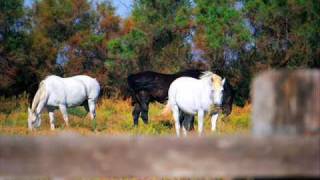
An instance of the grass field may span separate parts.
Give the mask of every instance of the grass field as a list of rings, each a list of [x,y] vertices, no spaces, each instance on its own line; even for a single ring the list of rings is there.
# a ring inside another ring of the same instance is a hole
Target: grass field
[[[23,97],[8,99],[0,98],[0,135],[54,135],[63,132],[70,131],[85,135],[97,134],[108,135],[175,135],[173,119],[171,115],[163,116],[161,112],[164,105],[155,103],[150,106],[149,115],[150,124],[146,125],[143,124],[142,120],[139,121],[139,127],[133,127],[131,112],[130,100],[103,99],[98,103],[97,112],[97,132],[93,132],[91,129],[91,121],[83,107],[72,108],[68,109],[70,127],[66,129],[60,111],[55,111],[56,123],[56,130],[51,132],[50,127],[48,114],[45,110],[42,114],[42,122],[41,126],[37,131],[29,132],[27,128],[27,100],[24,95]],[[217,131],[213,133],[210,130],[210,122],[209,117],[206,117],[205,124],[205,134],[208,135],[227,134],[240,133],[247,133],[250,128],[250,105],[247,105],[242,108],[235,106],[230,116],[226,117],[220,116],[217,127]],[[194,130],[191,134],[197,134]]]

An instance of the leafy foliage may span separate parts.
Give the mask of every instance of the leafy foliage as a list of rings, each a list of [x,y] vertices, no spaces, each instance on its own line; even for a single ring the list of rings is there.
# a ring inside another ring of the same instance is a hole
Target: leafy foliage
[[[319,67],[319,52],[320,44],[319,40],[320,36],[319,34],[320,30],[320,8],[319,1],[313,0],[308,1],[300,0],[294,0],[290,1],[284,0],[279,1],[247,1],[246,6],[246,11],[257,32],[256,35],[256,40],[257,52],[263,59],[262,63],[266,64],[269,66],[278,68],[281,67],[295,68],[302,67]]]
[[[171,73],[184,69],[195,67],[219,72],[229,79],[236,90],[236,103],[243,106],[249,99],[249,89],[251,81],[254,75],[264,70],[272,68],[285,68],[292,69],[309,67],[318,69],[320,65],[320,3],[316,0],[223,0],[219,1],[207,0],[135,0],[130,17],[121,17],[117,15],[115,9],[110,0],[94,2],[87,0],[44,0],[34,1],[32,7],[23,7],[24,0],[0,0],[0,90],[1,96],[16,96],[28,90],[32,84],[37,83],[46,76],[50,74],[58,74],[62,76],[69,76],[79,74],[87,74],[97,78],[102,86],[104,95],[111,97],[126,96],[126,78],[128,74],[145,70],[152,70],[162,72]]]
[[[240,48],[251,39],[251,35],[249,29],[245,24],[245,20],[241,9],[237,8],[236,0],[215,1],[205,0],[196,0],[197,5],[196,10],[197,23],[201,26],[203,26],[207,41],[209,46],[214,49],[225,48],[223,47],[227,46],[234,49]]]

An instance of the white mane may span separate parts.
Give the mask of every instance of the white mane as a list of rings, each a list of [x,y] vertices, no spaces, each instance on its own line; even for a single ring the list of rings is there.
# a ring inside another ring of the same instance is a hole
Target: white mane
[[[210,71],[205,71],[205,73],[204,71],[200,77],[200,79],[203,79],[208,78],[214,75],[214,73]]]
[[[32,101],[31,111],[34,112],[36,111],[36,107],[38,106],[39,102],[45,98],[46,94],[45,86],[44,81],[41,81],[39,85],[39,87],[35,95],[33,102]]]

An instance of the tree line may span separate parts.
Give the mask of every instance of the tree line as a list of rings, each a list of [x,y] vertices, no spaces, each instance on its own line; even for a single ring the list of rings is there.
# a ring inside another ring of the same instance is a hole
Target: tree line
[[[239,106],[248,100],[251,79],[256,73],[269,69],[320,68],[320,4],[318,0],[223,0],[219,1],[205,0],[134,0],[131,13],[128,17],[121,17],[117,15],[111,1],[67,0],[44,0],[34,1],[31,7],[24,7],[24,0],[0,0],[0,90],[1,96],[15,96],[27,91],[28,87],[50,74],[54,74],[67,77],[78,74],[88,74],[98,79],[102,87],[103,95],[110,97],[126,97],[126,78],[128,74],[148,70],[166,73],[173,73],[184,69],[197,68],[216,71],[227,77],[236,90],[236,102]]]

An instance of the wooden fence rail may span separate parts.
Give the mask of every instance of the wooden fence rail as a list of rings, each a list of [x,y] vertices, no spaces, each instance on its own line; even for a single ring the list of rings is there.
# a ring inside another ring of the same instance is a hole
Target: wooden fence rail
[[[304,176],[313,177],[320,176],[320,137],[314,137],[278,137],[258,138],[247,136],[194,138],[185,138],[179,139],[172,137],[91,137],[69,136],[58,136],[56,137],[0,137],[0,176],[51,176],[74,177],[85,176],[89,177],[96,176],[121,177],[133,176],[138,177],[154,176],[169,177],[218,177],[225,176],[230,177],[285,176]]]

